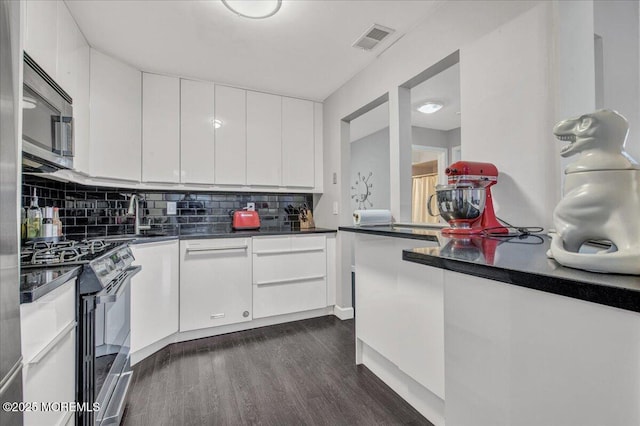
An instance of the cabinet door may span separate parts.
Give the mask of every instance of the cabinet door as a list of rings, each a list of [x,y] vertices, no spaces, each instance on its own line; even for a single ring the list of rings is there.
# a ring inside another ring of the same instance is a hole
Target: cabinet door
[[[280,186],[282,182],[281,170],[282,166],[282,97],[263,93],[247,91],[247,184],[259,186]]]
[[[91,53],[90,88],[90,116],[91,172],[94,176],[140,182],[141,176],[141,72],[93,49]]]
[[[215,154],[214,133],[214,84],[181,79],[180,110],[180,154],[181,183],[214,184],[214,158]]]
[[[75,278],[33,302],[20,305],[21,346],[24,366],[22,375],[23,387],[23,400],[30,402],[55,403],[75,400],[76,334],[76,280]],[[71,413],[65,409],[58,411],[28,411],[24,413],[24,425],[44,425],[63,424]]]
[[[170,241],[157,243],[135,244],[131,246],[135,259],[135,264],[142,266],[142,270],[131,279],[131,352],[135,352],[168,336],[178,331],[179,319],[179,246],[178,241]]]
[[[74,144],[74,170],[90,174],[89,139],[89,96],[90,50],[89,46],[70,13],[65,3],[61,2],[58,8],[58,74],[57,82],[73,98]]]
[[[28,402],[49,403],[69,402],[75,401],[76,345],[76,331],[75,327],[64,333],[46,355],[37,362],[26,364],[23,369],[23,399]],[[65,424],[69,418],[74,416],[72,411],[62,408],[58,410],[27,410],[24,414],[24,426],[52,425]]]
[[[403,262],[398,272],[398,306],[402,314],[399,319],[400,326],[397,331],[397,343],[399,347],[408,349],[399,352],[398,366],[407,374],[444,400],[445,398],[444,379],[444,269],[408,262]],[[398,247],[399,253],[404,247]]]
[[[282,170],[283,186],[292,187],[304,187],[313,188],[315,171],[314,152],[314,102],[290,98],[282,97]]]
[[[221,123],[220,127],[215,130],[215,184],[246,185],[246,155],[247,151],[246,128],[246,90],[222,86],[215,86],[215,109],[216,117]]]
[[[155,74],[143,73],[142,96],[142,180],[146,182],[160,182],[175,183],[179,182],[180,156],[180,83],[178,78],[163,76]]]
[[[180,241],[180,332],[248,321],[252,320],[251,247],[251,239],[243,238]]]
[[[26,15],[26,25],[24,45],[25,52],[31,56],[38,64],[42,68],[55,80],[57,80],[57,71],[58,27],[57,12],[58,6],[65,7],[57,1],[25,1]]]

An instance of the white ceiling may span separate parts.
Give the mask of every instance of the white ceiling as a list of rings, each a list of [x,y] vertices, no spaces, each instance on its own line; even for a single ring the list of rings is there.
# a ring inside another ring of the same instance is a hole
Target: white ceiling
[[[273,17],[262,20],[247,19],[234,15],[218,0],[194,1],[168,1],[66,0],[68,7],[91,46],[122,60],[144,71],[196,78],[274,93],[322,101],[371,62],[386,48],[425,18],[434,1],[369,0],[284,0],[280,11]],[[363,51],[350,46],[374,23],[395,29],[395,32],[371,51]]]
[[[427,128],[446,131],[457,128],[461,126],[460,101],[459,62],[411,89],[411,122],[412,126]],[[355,141],[389,126],[388,103],[384,103],[350,122],[350,142]],[[423,114],[416,109],[427,101],[438,101],[444,104],[442,109],[432,114]]]
[[[459,80],[460,71],[459,62],[453,66],[428,79],[411,90],[412,120],[412,125],[414,126],[446,131],[460,127],[461,120],[460,115],[460,78]],[[443,104],[443,108],[432,114],[423,114],[416,109],[428,101],[437,101]]]

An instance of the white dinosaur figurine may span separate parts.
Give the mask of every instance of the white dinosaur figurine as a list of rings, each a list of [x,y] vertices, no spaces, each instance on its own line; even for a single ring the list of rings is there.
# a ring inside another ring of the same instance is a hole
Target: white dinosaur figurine
[[[578,155],[577,160],[567,166],[563,198],[554,209],[553,220],[556,231],[552,236],[551,248],[546,254],[565,266],[598,272],[640,275],[640,165],[623,150],[628,132],[628,122],[623,116],[614,111],[603,109],[558,123],[553,131],[558,140],[570,142],[561,151],[562,158]],[[596,253],[579,253],[580,247],[589,240],[606,240],[614,243],[610,249]]]

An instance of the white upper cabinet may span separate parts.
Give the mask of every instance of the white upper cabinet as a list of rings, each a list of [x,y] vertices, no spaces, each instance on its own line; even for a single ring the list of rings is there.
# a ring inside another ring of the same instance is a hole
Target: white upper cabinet
[[[323,105],[320,103],[314,103],[314,140],[315,148],[314,152],[315,174],[315,179],[314,192],[319,193],[323,193],[323,118]]]
[[[258,186],[281,186],[282,180],[282,96],[247,91],[247,184]]]
[[[182,183],[213,184],[214,180],[215,147],[214,140],[215,135],[214,128],[214,105],[215,99],[213,83],[193,81],[181,79],[180,112],[180,155],[181,176],[180,180]]]
[[[141,181],[141,97],[142,83],[141,72],[93,49],[91,51],[90,90],[91,101],[90,113],[91,174],[100,177],[134,181]]]
[[[147,73],[143,73],[142,96],[142,181],[149,182],[179,183],[180,175],[180,80],[176,78]]]
[[[314,105],[311,101],[282,97],[282,185],[288,187],[314,187]]]
[[[223,86],[215,85],[215,118],[221,122],[221,126],[215,130],[215,154],[214,167],[216,184],[227,185],[246,185],[247,157],[247,121],[246,97],[247,93],[245,90]]]
[[[65,4],[60,2],[57,9],[58,15],[58,29],[57,82],[73,98],[74,144],[74,170],[89,174],[90,157],[89,150],[89,100],[90,48],[83,35],[79,29]]]
[[[38,64],[42,68],[55,80],[57,80],[57,55],[58,33],[58,7],[66,9],[65,5],[56,1],[26,1],[26,27],[24,45],[24,49]]]

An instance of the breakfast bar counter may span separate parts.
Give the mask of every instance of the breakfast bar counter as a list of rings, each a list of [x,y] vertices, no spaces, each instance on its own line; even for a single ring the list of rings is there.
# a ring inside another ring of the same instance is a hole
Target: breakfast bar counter
[[[443,236],[439,229],[382,226],[380,227],[339,227],[341,231],[400,238],[419,239],[438,244],[427,247],[409,248],[403,250],[402,255],[403,260],[519,286],[632,311],[640,312],[640,276],[596,273],[564,267],[546,255],[551,239],[545,235],[535,235],[505,238],[498,237],[450,238]]]
[[[405,226],[339,227],[340,232],[354,232],[356,362],[365,365],[434,424],[468,424],[492,426],[547,424],[580,425],[614,424],[623,425],[640,424],[640,363],[640,276],[592,273],[562,266],[545,255],[551,239],[545,235],[510,237],[447,238],[439,229],[411,228]]]

